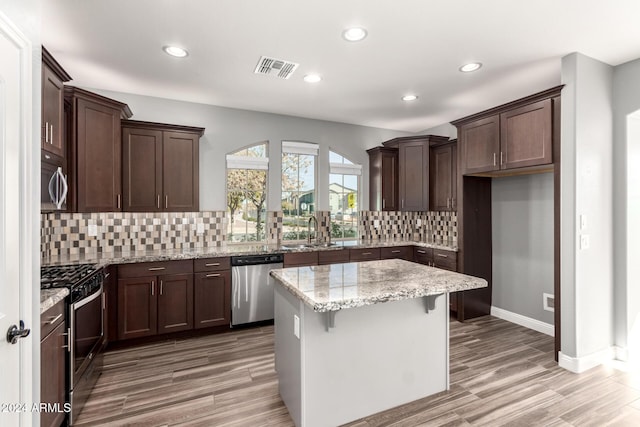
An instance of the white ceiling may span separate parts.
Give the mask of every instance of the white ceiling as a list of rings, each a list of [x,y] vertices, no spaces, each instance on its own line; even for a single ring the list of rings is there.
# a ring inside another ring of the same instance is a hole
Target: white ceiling
[[[224,106],[415,132],[420,131],[560,84],[560,57],[576,51],[614,66],[640,57],[640,0],[325,0],[45,0],[43,4],[43,43],[74,79],[74,85]],[[289,80],[252,73],[261,55],[297,62],[301,65]],[[352,44],[341,39],[342,29],[355,25],[367,28],[369,35],[364,41]],[[191,53],[184,59],[169,58],[160,48],[168,44],[180,44]],[[468,61],[480,61],[485,65],[476,73],[462,74],[457,69]],[[303,82],[303,76],[311,72],[322,74],[323,80],[315,85]],[[418,101],[402,102],[402,94],[417,93]]]

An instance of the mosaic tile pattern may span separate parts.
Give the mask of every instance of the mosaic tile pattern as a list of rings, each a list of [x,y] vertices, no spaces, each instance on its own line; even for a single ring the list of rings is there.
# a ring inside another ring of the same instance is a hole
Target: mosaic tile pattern
[[[426,212],[375,211],[361,211],[359,221],[359,235],[361,240],[374,240],[407,239],[432,242],[446,242],[457,245],[457,214],[453,212],[438,212],[434,211]]]
[[[209,212],[169,213],[101,213],[83,214],[53,213],[41,215],[41,257],[51,256],[110,252],[173,249],[195,249],[221,245],[226,239],[226,227],[225,211],[210,211]],[[98,236],[89,236],[89,226],[96,226]]]
[[[282,242],[283,232],[283,215],[282,211],[267,211],[266,218],[266,222],[265,226],[267,243],[270,244],[279,244]]]

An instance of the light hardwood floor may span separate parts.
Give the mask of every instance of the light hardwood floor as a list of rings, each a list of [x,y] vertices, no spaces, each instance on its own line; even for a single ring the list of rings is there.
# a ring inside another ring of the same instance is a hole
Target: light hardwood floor
[[[353,427],[396,426],[435,426],[502,425],[525,426],[602,426],[607,425],[640,426],[640,377],[607,367],[599,367],[579,375],[561,369],[553,362],[553,338],[505,321],[488,316],[464,323],[451,322],[451,387],[448,391],[370,416],[349,424]],[[273,351],[273,325],[203,337],[167,341],[106,353],[104,371],[76,425],[209,426],[294,426],[278,394]]]

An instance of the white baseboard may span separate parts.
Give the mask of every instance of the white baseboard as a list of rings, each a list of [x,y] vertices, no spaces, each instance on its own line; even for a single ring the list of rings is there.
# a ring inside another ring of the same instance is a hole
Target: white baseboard
[[[616,355],[616,351],[614,347],[610,347],[603,350],[589,355],[576,358],[566,355],[561,352],[558,355],[558,362],[559,366],[572,372],[577,373],[581,373],[586,371],[603,363],[608,362],[614,359]]]
[[[534,319],[515,313],[493,306],[491,308],[491,315],[498,318],[511,322],[530,329],[534,330],[553,337],[554,335],[554,325],[550,324]]]

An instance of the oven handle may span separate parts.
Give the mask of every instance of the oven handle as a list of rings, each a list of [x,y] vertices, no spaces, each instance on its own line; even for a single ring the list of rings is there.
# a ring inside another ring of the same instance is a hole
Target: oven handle
[[[72,304],[74,310],[78,309],[87,304],[102,296],[103,290],[103,286],[101,283],[99,290],[93,294],[88,297],[77,302]]]

